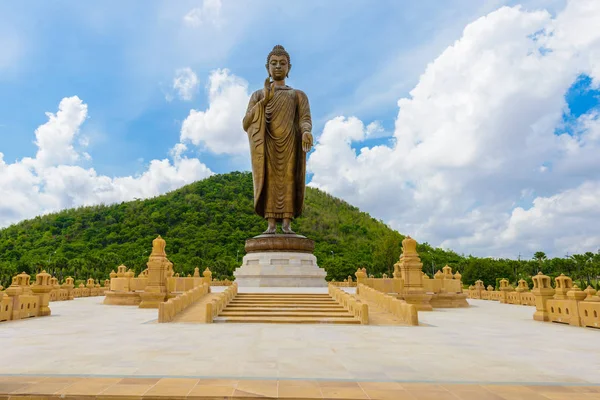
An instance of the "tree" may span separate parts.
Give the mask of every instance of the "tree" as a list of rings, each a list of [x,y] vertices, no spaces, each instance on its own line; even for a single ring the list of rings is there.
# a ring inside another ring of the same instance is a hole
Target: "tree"
[[[67,274],[74,278],[81,278],[85,268],[86,264],[85,260],[81,258],[75,258],[68,261]]]
[[[479,279],[483,281],[485,286],[490,285],[496,285],[496,279],[510,277],[514,272],[509,264],[504,260],[496,260],[485,258],[469,257],[462,276],[462,279],[464,283],[469,285],[474,284],[475,281]]]
[[[587,262],[588,264],[588,256],[587,256],[583,254],[574,254],[570,256],[570,257],[574,262],[576,270],[575,273],[575,279],[581,279],[583,273],[585,273],[586,267]]]
[[[511,269],[511,271],[514,271],[514,282],[518,282],[521,276],[521,264],[520,260],[507,260],[507,262]]]
[[[138,274],[146,267],[153,239],[160,233],[167,242],[166,254],[174,264],[175,272],[186,275],[196,267],[212,269],[215,277],[229,277],[242,260],[245,240],[262,232],[264,221],[253,212],[253,186],[251,173],[234,172],[214,176],[151,199],[71,209],[33,218],[0,230],[0,284],[6,287],[17,272],[23,271],[33,276],[43,268],[64,279],[67,275],[82,280],[91,277],[105,279],[121,262]],[[304,215],[295,221],[295,230],[315,241],[315,254],[319,263],[328,273],[327,279],[342,280],[364,266],[370,275],[381,276],[384,272],[391,276],[393,264],[399,260],[403,236],[383,223],[340,199],[313,188],[307,188]],[[575,262],[573,258],[554,258],[549,260],[543,252],[538,252],[533,260],[521,261],[515,266],[514,261],[503,259],[495,260],[462,255],[421,242],[417,248],[423,264],[423,271],[429,274],[447,264],[463,275],[463,281],[468,284],[482,278],[486,284],[494,284],[496,278],[526,278],[541,269],[550,276],[562,273],[575,277],[587,276],[588,281],[597,280],[600,273],[600,253],[587,257],[587,262]]]
[[[544,262],[547,258],[546,254],[544,252],[540,251],[539,251],[534,254],[534,259],[537,260],[538,264],[538,269],[532,275],[538,274],[536,273],[544,270],[543,269]]]
[[[583,255],[586,259],[582,273],[582,274],[587,280],[587,285],[591,285],[591,278],[595,275],[596,271],[594,259],[595,255],[593,252],[587,252]]]
[[[384,239],[376,243],[373,253],[373,257],[374,271],[371,273],[386,273],[391,277],[393,273],[394,265],[399,259],[401,251],[401,245],[402,237],[398,234],[387,234]]]
[[[208,268],[210,269],[214,278],[215,279],[220,280],[231,277],[230,276],[230,269],[228,263],[224,260],[222,259],[218,259],[212,263],[212,266]]]
[[[596,285],[600,285],[600,281],[599,283],[600,277],[600,248],[594,255],[593,253],[592,262],[591,260],[592,266],[592,275],[594,279],[595,281],[596,279]]]

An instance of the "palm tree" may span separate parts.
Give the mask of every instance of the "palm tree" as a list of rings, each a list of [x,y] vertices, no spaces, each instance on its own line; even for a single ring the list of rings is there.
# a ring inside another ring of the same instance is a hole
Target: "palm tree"
[[[595,271],[594,260],[595,254],[592,252],[587,252],[583,255],[587,258],[584,269],[586,277],[587,277],[587,286],[591,285],[591,277],[594,273]]]
[[[538,271],[535,273],[542,271],[543,263],[547,258],[546,254],[545,253],[541,251],[538,251],[534,253],[534,259],[538,261]]]

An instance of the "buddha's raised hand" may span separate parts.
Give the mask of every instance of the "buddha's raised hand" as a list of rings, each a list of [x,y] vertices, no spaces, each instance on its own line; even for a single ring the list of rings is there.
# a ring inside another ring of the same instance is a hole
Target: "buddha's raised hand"
[[[271,82],[270,77],[267,77],[265,80],[263,92],[264,92],[264,98],[265,102],[268,102],[273,98],[274,94],[274,86]]]

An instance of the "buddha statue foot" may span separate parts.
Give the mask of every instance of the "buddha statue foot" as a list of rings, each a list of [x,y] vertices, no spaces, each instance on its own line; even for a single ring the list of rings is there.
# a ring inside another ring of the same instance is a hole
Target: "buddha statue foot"
[[[282,225],[282,230],[284,234],[295,234],[295,233],[291,228],[291,220],[289,219],[284,219]]]
[[[273,219],[268,218],[268,225],[267,230],[264,231],[263,234],[275,234],[276,232],[276,221]]]

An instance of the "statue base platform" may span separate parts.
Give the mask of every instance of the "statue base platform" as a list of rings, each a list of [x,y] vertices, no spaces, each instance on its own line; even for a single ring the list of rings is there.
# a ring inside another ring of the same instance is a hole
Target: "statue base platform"
[[[260,235],[246,241],[246,249],[247,253],[244,257],[242,266],[234,270],[235,281],[239,287],[327,287],[327,282],[325,281],[326,271],[322,268],[318,267],[316,258],[312,253],[314,249],[314,241],[300,235],[291,234]]]
[[[109,305],[117,305],[138,306],[141,301],[140,292],[121,292],[107,291],[105,294],[105,298],[102,304]]]

